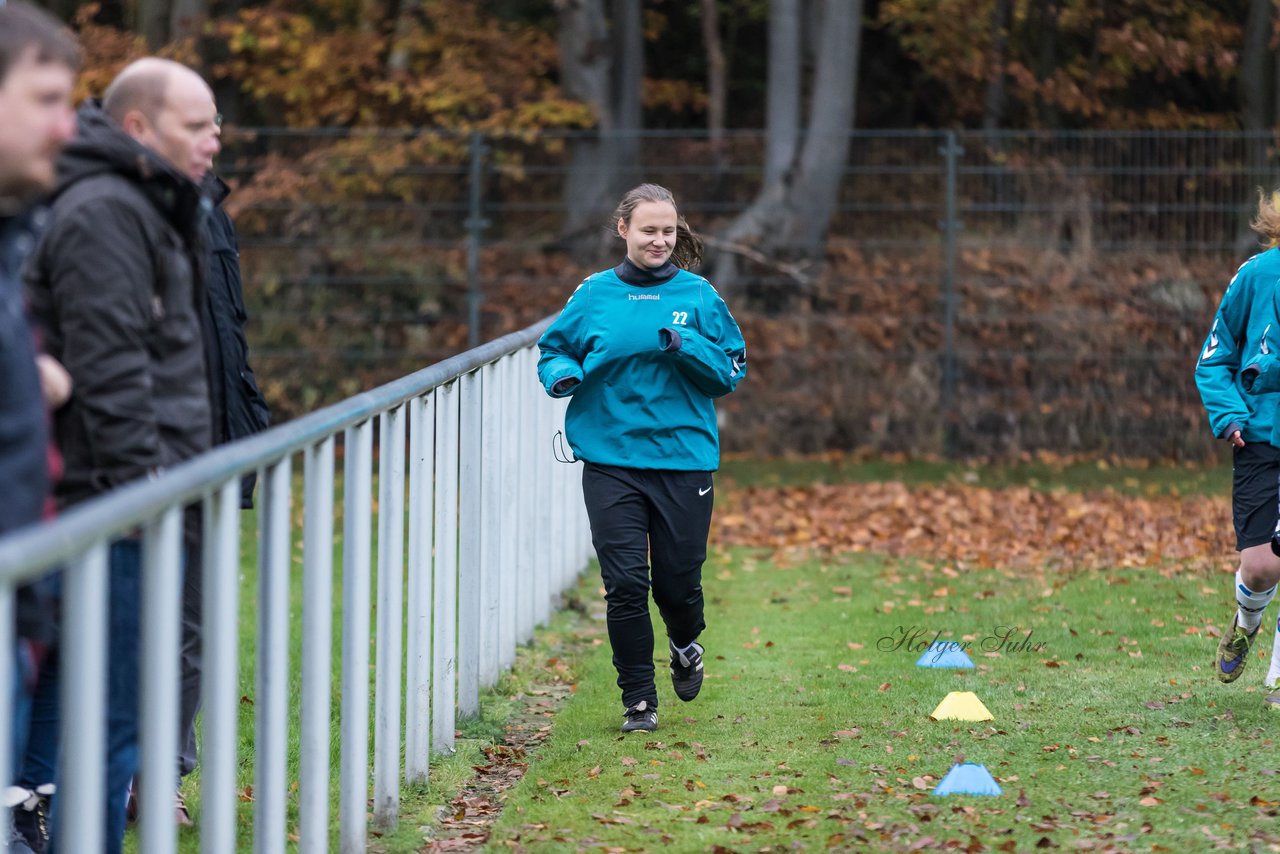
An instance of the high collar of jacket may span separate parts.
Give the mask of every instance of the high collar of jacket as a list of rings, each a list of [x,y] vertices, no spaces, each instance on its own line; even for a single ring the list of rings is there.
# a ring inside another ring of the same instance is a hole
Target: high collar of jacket
[[[192,231],[202,220],[206,203],[200,187],[157,154],[131,137],[103,112],[99,101],[90,99],[83,104],[77,114],[77,135],[64,149],[58,163],[59,180],[56,194],[60,195],[77,182],[97,175],[116,174],[136,183],[166,219],[183,231]]]
[[[216,207],[221,206],[232,190],[215,172],[210,171],[206,175],[201,187],[202,192],[212,203]]]
[[[625,257],[620,265],[614,268],[615,273],[621,281],[629,285],[640,286],[652,286],[662,284],[670,280],[679,272],[679,268],[670,260],[666,261],[662,266],[654,269],[643,268],[633,262],[629,257]]]

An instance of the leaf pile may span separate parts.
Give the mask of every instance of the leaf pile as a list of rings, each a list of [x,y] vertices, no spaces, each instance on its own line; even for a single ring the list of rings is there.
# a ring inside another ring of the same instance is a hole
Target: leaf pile
[[[837,554],[844,552],[875,552],[898,556],[923,556],[952,564],[957,569],[1084,570],[1108,567],[1151,567],[1222,570],[1231,548],[1230,502],[1224,497],[1137,497],[1106,490],[1091,492],[1043,491],[1026,488],[992,489],[962,485],[910,487],[896,482],[771,488],[751,487],[727,491],[716,517],[716,541],[723,545],[768,548],[781,558],[791,551]]]

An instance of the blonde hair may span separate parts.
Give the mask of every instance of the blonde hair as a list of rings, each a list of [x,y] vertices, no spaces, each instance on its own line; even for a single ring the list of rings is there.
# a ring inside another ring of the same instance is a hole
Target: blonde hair
[[[1280,246],[1280,191],[1274,191],[1268,195],[1260,187],[1258,193],[1259,201],[1256,215],[1250,222],[1250,227],[1262,237],[1264,245],[1271,247]]]
[[[633,188],[624,195],[613,215],[610,225],[612,231],[620,220],[629,226],[633,212],[638,205],[645,202],[667,202],[677,209],[677,226],[676,243],[671,256],[672,262],[686,271],[702,264],[704,248],[703,241],[689,226],[684,218],[679,213],[673,194],[664,187],[655,184],[646,183]]]

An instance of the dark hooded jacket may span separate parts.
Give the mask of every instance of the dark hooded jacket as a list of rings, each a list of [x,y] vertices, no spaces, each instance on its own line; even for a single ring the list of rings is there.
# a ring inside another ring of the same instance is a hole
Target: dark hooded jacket
[[[20,268],[35,239],[28,217],[0,218],[0,378],[0,488],[0,536],[39,521],[44,513],[50,479],[47,413],[35,362],[35,338],[29,322],[19,274]],[[52,637],[52,608],[43,583],[18,587],[15,615],[17,637],[44,644]]]
[[[47,415],[36,366],[34,337],[29,322],[19,274],[22,263],[35,240],[25,218],[0,216],[0,378],[0,479],[0,534],[34,523],[41,518],[49,485],[47,454],[48,436],[46,426]]]
[[[215,206],[208,220],[209,263],[207,281],[206,348],[213,413],[214,443],[220,444],[253,435],[270,425],[270,412],[248,361],[248,347],[244,329],[247,318],[240,271],[238,243],[232,221],[221,205],[229,194],[227,185],[211,173],[203,187]],[[252,507],[252,495],[256,476],[248,475],[242,481],[242,507]]]
[[[55,433],[65,458],[65,473],[57,491],[60,505],[75,503],[194,456],[211,447],[211,420],[200,312],[205,296],[201,270],[205,260],[204,227],[210,204],[196,184],[119,129],[94,102],[87,102],[78,113],[78,136],[63,151],[50,223],[28,267],[27,278],[34,313],[46,333],[46,351],[63,363],[75,381],[71,401],[56,414]]]

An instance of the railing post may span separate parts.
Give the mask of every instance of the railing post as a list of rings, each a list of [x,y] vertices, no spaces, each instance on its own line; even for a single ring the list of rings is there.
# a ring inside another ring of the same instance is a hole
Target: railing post
[[[61,709],[75,709],[78,713],[62,715],[58,800],[57,835],[64,850],[93,852],[104,850],[104,777],[108,631],[109,611],[109,546],[102,542],[89,549],[65,574],[62,650]]]
[[[368,728],[371,515],[371,489],[372,423],[366,421],[346,431],[344,445],[344,484],[343,488],[344,538],[341,737],[339,812],[341,854],[360,854],[366,849],[368,780]]]
[[[500,512],[502,467],[501,456],[501,413],[502,405],[501,362],[495,362],[482,368],[481,454],[482,498],[480,510],[480,649],[479,688],[488,688],[496,683],[500,671],[498,642],[500,613],[499,606],[501,565],[499,556],[500,544],[503,538],[503,520]]]
[[[255,853],[264,854],[284,851],[286,842],[287,752],[289,614],[291,459],[287,456],[266,469],[262,499],[262,524],[260,529],[258,627],[258,666],[255,707]]]
[[[172,779],[178,733],[179,701],[179,667],[182,603],[182,543],[183,511],[181,507],[171,507],[155,522],[147,526],[144,541],[142,574],[142,619],[139,650],[146,650],[139,662],[141,689],[139,696],[140,775],[143,780],[165,782],[140,786],[140,846],[142,850],[164,854],[176,850],[176,836],[171,787],[165,784]]]
[[[411,401],[410,424],[410,452],[409,547],[407,625],[407,669],[405,745],[405,780],[411,783],[425,783],[429,776],[431,733],[432,638],[431,616],[433,601],[433,531],[435,511],[433,478],[435,454],[435,393]]]
[[[398,823],[399,797],[400,720],[403,606],[404,482],[405,437],[404,406],[399,406],[380,415],[378,578],[377,636],[375,666],[374,801],[374,823],[381,829],[393,829]]]
[[[515,388],[521,410],[520,427],[521,446],[517,465],[520,496],[517,508],[519,523],[517,602],[518,615],[517,644],[523,644],[532,639],[536,618],[536,575],[540,562],[536,551],[539,489],[536,461],[538,412],[535,393],[541,393],[533,378],[534,354],[527,348],[519,352],[519,367],[516,379]]]
[[[551,446],[553,433],[552,400],[534,383],[532,371],[527,377],[535,413],[532,423],[536,425],[534,464],[539,491],[539,500],[533,505],[535,509],[536,550],[534,598],[534,625],[544,625],[548,622],[552,592],[552,569],[554,561],[553,545],[554,541],[553,528],[555,521],[553,510],[554,482],[554,462]]]
[[[238,802],[236,785],[239,649],[239,544],[240,478],[233,478],[205,500],[204,525],[205,546],[202,626],[217,626],[217,631],[202,633],[202,700],[204,719],[204,750],[201,756],[201,849],[208,852],[228,852],[236,850],[237,840],[236,806]],[[304,854],[315,854],[317,849],[303,847]],[[327,826],[327,796],[326,809],[321,821]],[[325,718],[326,738],[328,731],[328,714]]]
[[[955,329],[957,305],[956,278],[958,232],[961,226],[957,213],[958,160],[965,150],[958,144],[956,131],[948,129],[945,133],[945,144],[938,151],[944,156],[945,172],[945,218],[940,226],[944,234],[944,276],[943,285],[944,299],[944,338],[941,377],[941,409],[943,416],[943,450],[946,457],[954,457],[957,452],[956,443],[959,416],[956,408],[956,376]]]
[[[480,575],[483,569],[480,559],[481,536],[480,523],[482,476],[481,394],[483,382],[479,371],[464,374],[458,381],[460,394],[459,465],[459,557],[457,606],[458,610],[458,673],[457,714],[463,718],[476,717],[479,712],[478,692],[481,645],[481,586]]]
[[[501,410],[501,494],[499,558],[500,574],[498,641],[500,669],[506,669],[514,665],[518,640],[518,555],[520,474],[518,464],[522,440],[521,417],[516,378],[521,362],[518,354],[508,354],[497,362],[503,398]]]
[[[432,743],[435,753],[451,755],[454,747],[457,652],[458,498],[458,396],[458,380],[437,388],[436,421],[436,485],[435,520],[436,542],[433,585]]]
[[[14,586],[0,583],[0,685],[11,686],[15,684],[15,608],[16,600]],[[4,769],[6,779],[9,779],[9,770],[17,764],[12,749],[13,739],[0,738],[0,769]],[[14,732],[14,709],[10,702],[0,701],[0,733]],[[0,828],[11,827],[10,809],[0,802]]]
[[[334,438],[330,437],[306,449],[304,461],[304,530],[302,684],[301,718],[299,851],[303,854],[327,854],[329,843],[329,785],[330,771],[332,656],[334,460]]]

